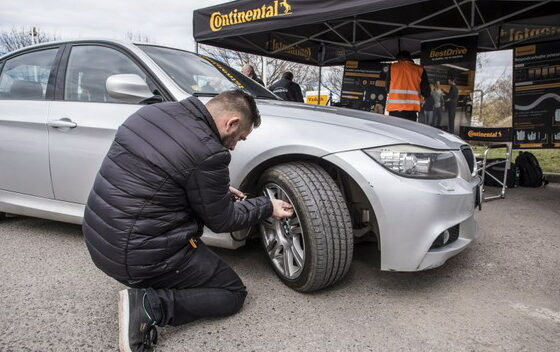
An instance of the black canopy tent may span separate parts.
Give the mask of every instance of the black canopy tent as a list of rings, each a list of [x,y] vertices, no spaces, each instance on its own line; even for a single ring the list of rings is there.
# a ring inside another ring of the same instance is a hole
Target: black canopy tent
[[[348,0],[241,0],[197,10],[193,14],[194,36],[196,42],[280,59],[320,66],[341,65],[347,60],[392,60],[399,50],[406,50],[419,57],[421,41],[447,38],[479,33],[478,50],[485,51],[505,49],[518,44],[553,38],[560,38],[560,1],[554,0]],[[514,37],[510,33],[509,29],[522,28],[526,31]]]
[[[367,60],[384,61],[393,60],[398,51],[407,50],[418,58],[422,41],[450,38],[478,33],[478,52],[505,49],[516,45],[560,37],[560,0],[305,0],[238,0],[198,10],[193,13],[193,30],[195,42],[209,45],[307,64],[319,66],[319,96],[321,88],[321,66],[343,65],[348,60]]]

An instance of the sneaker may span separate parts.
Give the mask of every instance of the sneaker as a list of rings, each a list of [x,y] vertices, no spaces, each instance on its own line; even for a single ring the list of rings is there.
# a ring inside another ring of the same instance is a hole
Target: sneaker
[[[147,291],[144,289],[126,289],[119,292],[119,305],[118,309],[119,319],[119,346],[120,352],[152,352],[157,342],[156,320],[150,314],[147,309]]]

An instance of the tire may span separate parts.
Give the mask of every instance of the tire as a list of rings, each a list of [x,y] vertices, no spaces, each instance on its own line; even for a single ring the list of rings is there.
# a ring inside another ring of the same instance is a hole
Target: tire
[[[301,162],[292,162],[275,166],[265,171],[259,180],[258,187],[264,195],[285,200],[294,206],[294,216],[286,221],[281,221],[270,218],[259,226],[264,247],[270,263],[281,280],[288,286],[299,292],[312,292],[332,285],[345,276],[351,264],[353,251],[353,235],[350,215],[345,201],[337,185],[324,169],[313,163]],[[304,253],[304,259],[298,253]]]

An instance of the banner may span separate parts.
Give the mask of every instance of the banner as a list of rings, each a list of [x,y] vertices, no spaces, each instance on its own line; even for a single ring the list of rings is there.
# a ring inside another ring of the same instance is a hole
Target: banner
[[[386,99],[385,81],[387,69],[386,65],[377,62],[369,61],[346,61],[343,77],[340,105],[351,108],[356,109],[375,112],[383,114],[385,109]]]
[[[433,110],[437,114],[442,114],[434,119],[436,127],[443,127],[454,133],[459,130],[457,126],[465,125],[469,126],[471,122],[472,110],[472,96],[474,89],[478,35],[441,40],[422,42],[421,47],[421,64],[426,71],[430,82],[433,86],[431,90],[436,90],[443,94],[443,102],[442,111]],[[454,94],[454,90],[458,91],[458,97],[455,101],[449,98]],[[450,79],[454,79],[455,85],[452,89]],[[453,126],[449,127],[451,121],[453,121]]]
[[[329,98],[328,90],[326,94],[322,94],[318,97],[318,91],[307,91],[305,97],[305,102],[306,104],[319,105],[327,105]]]
[[[560,38],[560,26],[552,26],[512,24],[505,24],[500,27],[499,38],[499,46],[506,46],[510,44],[527,44],[527,42],[531,42],[548,40]]]
[[[460,137],[465,140],[473,141],[494,142],[511,142],[512,138],[512,128],[494,128],[478,127],[460,126]]]
[[[266,42],[266,47],[269,52],[280,52],[287,57],[291,58],[294,60],[301,60],[310,61],[314,58],[318,58],[319,46],[312,47],[304,44],[294,45],[297,40],[292,37],[292,38],[278,34],[271,34],[269,38]]]
[[[513,79],[513,118],[514,140],[513,147],[517,149],[524,148],[560,148],[560,41],[517,47],[513,50],[513,64],[514,68]]]

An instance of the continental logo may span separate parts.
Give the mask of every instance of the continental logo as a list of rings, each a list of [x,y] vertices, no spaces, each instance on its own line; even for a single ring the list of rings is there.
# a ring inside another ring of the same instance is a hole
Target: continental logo
[[[430,58],[444,58],[463,55],[466,55],[469,50],[465,47],[454,44],[448,43],[450,44],[443,44],[435,48],[430,51]]]
[[[280,0],[275,0],[268,5],[264,5],[252,9],[242,10],[235,9],[225,14],[219,11],[213,12],[210,17],[209,27],[214,33],[225,27],[269,18],[288,15],[292,14],[292,7],[287,0],[279,1]]]
[[[529,46],[524,46],[515,48],[515,55],[516,57],[523,56],[532,55],[536,54],[536,45],[527,45]]]
[[[560,35],[560,27],[550,26],[551,27],[530,28],[524,27],[526,28],[518,29],[513,28],[507,29],[501,29],[500,34],[500,40],[503,42],[514,42],[523,41],[535,38]]]
[[[484,132],[469,130],[467,136],[473,138],[471,137],[486,138],[498,138],[502,137],[502,133],[501,131],[489,132]]]
[[[289,47],[289,43],[275,39],[271,39],[273,40],[267,41],[267,46],[270,51],[279,51],[293,55],[302,58],[306,59],[310,59],[312,55],[312,50],[308,47],[302,47],[297,45]]]
[[[349,69],[357,69],[358,67],[358,61],[355,61],[350,60],[346,61],[345,67]]]

